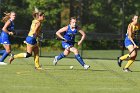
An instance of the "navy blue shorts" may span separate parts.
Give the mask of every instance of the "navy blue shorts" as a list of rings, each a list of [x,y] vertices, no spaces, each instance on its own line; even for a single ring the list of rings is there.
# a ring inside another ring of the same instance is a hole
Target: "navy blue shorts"
[[[127,37],[126,37],[124,42],[125,44],[126,49],[129,45],[133,45],[133,44],[129,38]],[[136,40],[132,40],[134,41],[137,46],[138,44],[138,42]]]
[[[66,49],[68,49],[70,47],[74,46],[74,43],[70,43],[62,41],[62,47]]]
[[[2,31],[0,39],[1,39],[0,42],[2,44],[11,44],[10,39],[10,38],[9,34],[3,31]]]
[[[29,36],[26,37],[26,42],[29,44],[33,45],[37,44],[36,38]]]

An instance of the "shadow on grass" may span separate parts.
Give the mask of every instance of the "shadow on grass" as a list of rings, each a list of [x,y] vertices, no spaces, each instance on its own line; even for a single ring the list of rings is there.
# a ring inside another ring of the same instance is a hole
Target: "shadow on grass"
[[[101,72],[108,71],[110,70],[106,70],[100,69],[102,70],[93,70],[91,71],[96,71]]]
[[[140,71],[131,71],[134,72],[140,72]]]
[[[95,71],[101,72],[108,71],[110,70],[102,70],[104,69],[100,70],[88,69],[89,70],[81,69],[70,69],[66,68],[67,69],[61,69],[57,68],[59,69],[55,68],[43,68],[46,70],[69,70],[74,71],[72,70],[77,71],[90,71],[97,72]]]

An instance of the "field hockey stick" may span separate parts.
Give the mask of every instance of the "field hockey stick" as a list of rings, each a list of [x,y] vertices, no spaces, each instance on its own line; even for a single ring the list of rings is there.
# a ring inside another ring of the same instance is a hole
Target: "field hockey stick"
[[[67,40],[59,38],[56,38],[56,40],[59,40],[72,43],[78,43],[78,42]]]
[[[132,54],[133,51],[136,50],[137,48],[135,48],[129,53],[129,56]],[[139,47],[138,47],[139,48]]]
[[[129,54],[129,57],[132,53],[136,48],[134,48]]]

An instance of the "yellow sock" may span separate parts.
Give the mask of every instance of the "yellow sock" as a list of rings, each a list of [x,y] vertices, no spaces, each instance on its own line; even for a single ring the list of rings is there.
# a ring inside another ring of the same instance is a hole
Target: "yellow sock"
[[[14,55],[14,58],[25,58],[26,57],[26,53],[21,53]]]
[[[130,59],[129,61],[128,59],[127,65],[126,63],[125,68],[129,68],[130,66],[134,61],[135,60]]]
[[[35,67],[38,67],[36,68],[40,67],[39,62],[39,55],[35,55],[34,57]]]
[[[129,54],[126,54],[120,57],[121,60],[126,60],[129,56]]]

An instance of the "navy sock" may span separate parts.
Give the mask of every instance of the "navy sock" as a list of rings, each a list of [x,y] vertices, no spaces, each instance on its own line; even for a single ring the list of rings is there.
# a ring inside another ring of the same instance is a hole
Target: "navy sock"
[[[4,62],[5,58],[10,54],[5,51],[1,58],[0,57],[0,62]]]
[[[0,55],[3,55],[4,54],[6,50],[0,50]]]
[[[79,63],[80,63],[83,67],[85,63],[84,62],[82,58],[78,53],[76,56],[75,54],[75,57]]]
[[[57,56],[57,60],[59,60],[65,57],[64,53],[60,53],[58,57]]]

